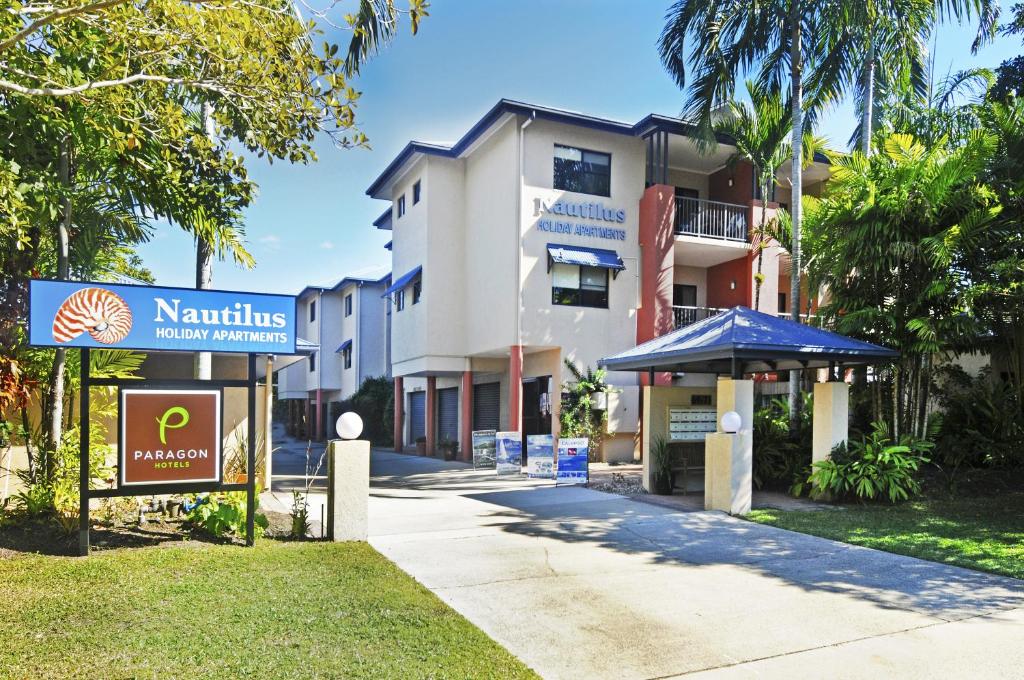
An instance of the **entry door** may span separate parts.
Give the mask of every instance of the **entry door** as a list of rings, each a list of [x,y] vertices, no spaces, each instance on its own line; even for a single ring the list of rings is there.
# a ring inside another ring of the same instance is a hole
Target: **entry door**
[[[548,391],[550,380],[549,376],[524,380],[522,388],[522,416],[523,436],[541,434],[552,434],[551,412]]]
[[[414,392],[409,395],[411,440],[414,444],[419,437],[425,437],[426,433],[425,428],[426,396],[426,392]]]
[[[673,306],[697,307],[697,288],[695,285],[681,284],[673,284]]]
[[[683,187],[675,187],[676,209],[677,222],[676,227],[676,232],[691,233],[698,233],[699,195],[699,190]]]

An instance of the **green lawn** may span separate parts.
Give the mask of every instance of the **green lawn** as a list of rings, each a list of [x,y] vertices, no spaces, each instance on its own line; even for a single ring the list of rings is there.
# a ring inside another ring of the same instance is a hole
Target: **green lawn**
[[[536,677],[527,667],[366,544],[290,543],[263,540],[254,549],[196,543],[93,554],[88,559],[34,556],[0,559],[1,630],[0,677],[380,677],[433,677],[472,678]]]
[[[967,498],[948,500],[921,500],[893,506],[867,506],[845,505],[840,509],[815,512],[756,510],[747,516],[751,521],[886,551],[1018,578],[1024,578],[1024,493],[996,493],[991,498]]]

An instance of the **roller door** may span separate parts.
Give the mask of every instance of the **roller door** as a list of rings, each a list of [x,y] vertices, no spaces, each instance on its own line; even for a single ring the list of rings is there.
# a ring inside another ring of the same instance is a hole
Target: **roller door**
[[[413,442],[426,435],[425,426],[426,398],[426,393],[422,391],[418,392],[414,392],[409,394],[409,405],[411,428],[411,437]]]
[[[458,442],[458,417],[459,409],[458,388],[445,388],[437,391],[438,419],[438,441],[450,440]]]
[[[500,429],[500,382],[473,385],[473,430]]]

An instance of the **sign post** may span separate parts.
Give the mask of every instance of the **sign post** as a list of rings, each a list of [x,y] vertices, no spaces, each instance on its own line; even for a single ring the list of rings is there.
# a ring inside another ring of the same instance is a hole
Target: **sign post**
[[[90,553],[89,506],[92,498],[226,491],[246,491],[246,545],[254,543],[256,487],[256,354],[295,354],[295,298],[291,296],[79,282],[32,280],[30,284],[29,345],[81,349],[80,444],[80,504],[79,549],[82,556]],[[95,378],[90,375],[90,351],[95,348],[247,354],[247,376],[243,379],[194,380],[151,380]],[[119,387],[119,432],[118,485],[108,489],[90,489],[90,388],[94,386]],[[245,388],[247,397],[247,473],[245,483],[222,483],[222,401],[224,388]]]

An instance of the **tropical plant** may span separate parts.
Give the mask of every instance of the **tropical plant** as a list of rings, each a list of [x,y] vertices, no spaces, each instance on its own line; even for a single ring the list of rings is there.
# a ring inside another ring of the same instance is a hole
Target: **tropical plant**
[[[957,273],[938,258],[950,231],[975,231],[992,222],[995,215],[988,193],[974,183],[995,146],[990,136],[974,132],[963,145],[951,151],[941,146],[929,148],[908,135],[894,134],[883,139],[878,152],[869,158],[858,152],[834,159],[829,196],[814,203],[808,214],[808,229],[817,252],[810,264],[814,279],[823,282],[829,290],[829,303],[818,308],[819,319],[839,332],[899,350],[900,359],[884,369],[886,380],[874,380],[873,421],[887,419],[895,437],[908,433],[922,438],[928,430],[930,378],[938,353],[975,337],[975,327],[957,293]]]
[[[608,416],[607,409],[597,409],[595,401],[598,394],[607,394],[615,390],[605,381],[607,373],[605,369],[592,369],[588,366],[582,371],[571,359],[567,358],[563,362],[573,379],[564,385],[560,411],[560,437],[585,437],[590,439],[590,451],[598,452],[606,436],[614,433],[608,432]]]
[[[785,399],[777,397],[754,412],[753,431],[752,471],[754,485],[758,488],[775,485],[782,485],[784,489],[801,482],[808,475],[811,459],[812,419],[813,408],[811,395],[805,392],[801,398],[806,407],[801,410],[796,432],[790,432],[788,417],[788,405]],[[800,495],[798,488],[795,495]]]
[[[364,424],[364,437],[377,446],[389,446],[393,444],[393,414],[389,422],[387,415],[388,403],[393,403],[394,393],[394,387],[392,379],[381,376],[366,378],[349,401],[352,410],[359,414]]]
[[[653,439],[650,446],[650,452],[652,468],[652,481],[654,493],[663,495],[672,494],[672,461],[670,448],[666,438],[658,436]]]
[[[718,116],[714,125],[715,131],[728,136],[736,150],[730,157],[729,164],[734,165],[743,160],[753,166],[761,201],[761,217],[754,245],[757,251],[757,271],[755,275],[754,310],[759,309],[760,294],[764,276],[762,272],[764,250],[769,240],[766,233],[768,202],[771,188],[775,185],[777,172],[792,156],[791,147],[785,140],[790,136],[792,109],[778,91],[768,89],[748,79],[746,85],[751,104],[734,100],[728,101],[726,115]],[[815,151],[824,147],[823,141],[806,133],[803,145],[805,166],[813,160]]]
[[[952,479],[961,467],[1000,467],[1024,464],[1024,421],[1021,420],[1019,398],[1011,384],[993,375],[989,369],[982,370],[977,376],[970,376],[959,366],[946,366],[939,372],[936,391],[942,414],[936,445],[936,461]]]
[[[894,442],[885,423],[874,423],[870,435],[835,447],[828,459],[814,463],[812,473],[807,480],[813,495],[829,495],[837,499],[852,495],[863,501],[886,497],[891,503],[905,500],[920,493],[920,482],[915,478],[920,466],[929,461],[925,454],[933,447],[929,441],[907,435]]]
[[[310,529],[308,501],[307,494],[297,489],[293,489],[292,493],[293,499],[290,515],[290,537],[294,539],[304,539],[309,535]]]
[[[188,514],[186,518],[194,527],[216,538],[233,537],[244,538],[246,534],[247,499],[244,492],[213,493],[206,497],[204,502],[197,504]],[[261,538],[269,525],[269,521],[264,514],[255,511],[258,507],[258,497],[254,501],[254,538]]]

